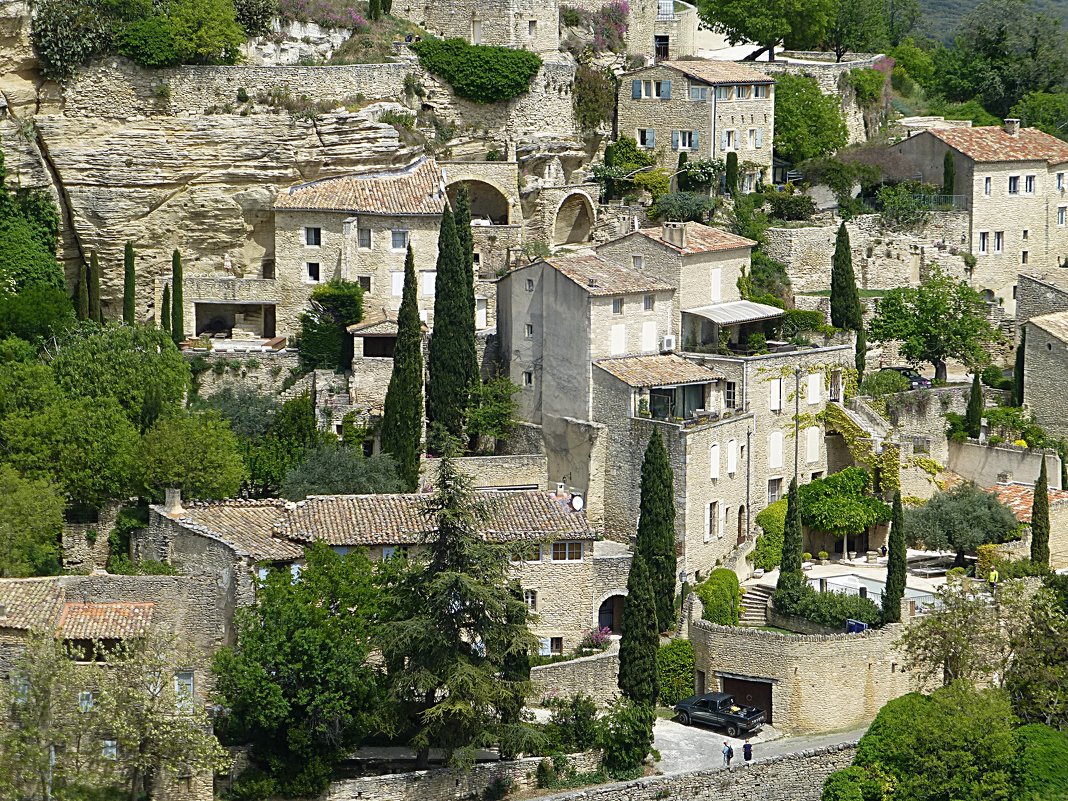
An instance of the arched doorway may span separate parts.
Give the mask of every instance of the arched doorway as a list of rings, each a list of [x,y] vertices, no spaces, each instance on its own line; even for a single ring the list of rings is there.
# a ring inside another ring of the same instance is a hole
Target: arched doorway
[[[614,634],[622,634],[621,628],[625,595],[617,594],[607,598],[600,604],[597,617],[597,625],[599,629],[607,628]]]
[[[510,221],[510,206],[508,198],[501,191],[491,184],[477,180],[461,180],[449,185],[446,190],[451,204],[455,204],[456,196],[461,186],[467,187],[470,202],[472,223],[476,226],[481,225],[508,225]]]
[[[594,215],[591,203],[587,196],[581,193],[573,193],[564,199],[557,211],[553,232],[553,244],[558,245],[582,243],[590,240],[592,234]]]

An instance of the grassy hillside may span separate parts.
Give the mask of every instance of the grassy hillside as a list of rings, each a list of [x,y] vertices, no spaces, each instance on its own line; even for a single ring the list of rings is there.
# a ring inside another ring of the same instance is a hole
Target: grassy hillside
[[[950,39],[963,18],[978,4],[978,0],[920,0],[920,5],[923,13],[918,28],[918,33],[927,35],[935,39],[946,40]],[[1047,10],[1051,14],[1061,20],[1062,28],[1068,36],[1068,0],[1039,0],[1033,4],[1035,8]]]

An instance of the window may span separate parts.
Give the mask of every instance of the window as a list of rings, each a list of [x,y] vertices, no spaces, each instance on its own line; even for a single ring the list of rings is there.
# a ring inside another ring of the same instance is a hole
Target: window
[[[726,408],[733,409],[737,406],[737,382],[728,381],[725,385],[724,400]]]
[[[706,520],[704,541],[708,542],[717,535],[717,526],[719,519],[719,505],[717,501],[709,502],[706,512]]]
[[[657,325],[655,321],[650,320],[642,323],[641,338],[641,350],[646,353],[656,351],[657,349]]]
[[[703,87],[691,86],[689,92],[690,101],[699,101],[703,102],[708,100],[708,87]]]
[[[984,255],[988,253],[989,239],[989,232],[979,232],[979,254]]]
[[[930,452],[931,439],[924,437],[912,437],[913,452],[917,454],[926,453]]]
[[[695,150],[698,146],[698,137],[697,132],[690,130],[678,130],[673,132],[673,149],[678,150]]]
[[[422,285],[422,297],[434,297],[436,286],[436,271],[425,271],[421,273]]]
[[[1057,173],[1056,178],[1056,185],[1057,191],[1063,191],[1065,187],[1065,173]]]
[[[720,141],[721,150],[726,151],[730,151],[736,149],[736,132],[733,130],[725,130],[721,132],[721,143]]]
[[[528,20],[528,31],[527,35],[531,38],[535,36],[537,27],[537,20]]]
[[[534,335],[534,328],[532,324],[528,323],[524,327],[525,337],[528,339],[532,339]]]
[[[405,230],[391,230],[391,249],[395,251],[401,251],[406,250],[409,240],[409,231]]]
[[[481,34],[482,30],[481,25],[481,21],[475,19],[472,23],[471,44],[476,45],[481,44]]]
[[[806,429],[806,461],[811,464],[819,461],[821,429],[817,426],[812,426]]]
[[[994,233],[994,253],[997,254],[1002,252],[1004,244],[1004,232],[1000,231]]]
[[[647,149],[651,149],[655,148],[655,131],[651,129],[637,129],[637,140],[638,146]]]
[[[770,468],[781,468],[783,465],[783,443],[784,439],[782,431],[770,431],[768,442],[768,464]]]
[[[611,327],[610,338],[610,354],[613,356],[619,356],[624,354],[626,350],[626,328],[625,324],[618,324]]]
[[[180,711],[192,711],[194,698],[194,676],[193,671],[178,671],[174,677],[174,684],[176,700],[176,708]]]
[[[110,760],[117,760],[118,756],[118,745],[116,740],[103,740],[101,754],[102,758]]]
[[[782,498],[782,490],[783,478],[775,478],[768,481],[768,504],[774,503]]]
[[[623,313],[624,307],[624,297],[617,297],[612,299],[612,313],[618,315]]]
[[[535,287],[533,279],[529,278],[526,281],[526,291],[533,292]]]
[[[747,130],[747,147],[750,149],[756,149],[756,140],[757,130],[752,128]]]
[[[1036,177],[1033,175],[1025,176],[1024,191],[1025,194],[1035,194],[1035,189]]]
[[[551,655],[561,655],[563,652],[563,637],[552,637],[550,640],[550,651]]]
[[[529,611],[533,612],[537,612],[537,592],[533,590],[524,590],[523,597]]]
[[[765,85],[754,85],[753,90],[753,94],[754,98],[761,99],[766,99],[768,96],[768,87]]]
[[[814,481],[822,479],[824,476],[824,471],[815,471],[811,473],[810,481]]]
[[[643,270],[644,266],[644,257],[641,255],[631,255],[632,264],[632,268],[637,271]]]
[[[989,176],[984,179],[984,195],[989,196],[991,193],[991,188],[992,180]]]
[[[391,279],[391,295],[394,297],[402,297],[403,293],[404,279],[404,273],[400,271],[394,271],[390,273]]]
[[[1025,265],[1028,264],[1029,252],[1025,250],[1021,252],[1021,264]],[[1014,288],[1014,300],[1015,298],[1015,286]]]
[[[1023,229],[1022,232],[1022,240],[1027,241],[1029,238],[1029,229]]]
[[[1019,194],[1019,176],[1010,176],[1008,179],[1008,194]]]
[[[371,228],[358,228],[357,232],[358,238],[358,249],[370,250],[372,246]]]
[[[782,408],[782,378],[771,379],[768,385],[769,399],[769,410],[774,411],[780,411]]]
[[[710,269],[710,303],[719,303],[722,298],[722,270],[718,267],[714,267]]]
[[[718,101],[728,101],[733,99],[733,87],[729,86],[717,86],[715,89],[715,99]]]
[[[652,294],[646,294],[643,299],[643,310],[647,312],[655,310],[655,296]]]
[[[321,246],[321,228],[317,227],[305,227],[304,231],[305,235],[305,245],[311,247],[317,247]]]
[[[583,543],[580,541],[560,541],[552,543],[552,561],[556,562],[567,561],[581,561],[583,557]]]
[[[728,474],[733,476],[737,470],[738,455],[739,451],[736,440],[732,439],[727,441],[727,462],[726,469]]]
[[[717,442],[710,446],[710,471],[709,475],[711,480],[718,480],[720,473],[720,446]]]
[[[81,691],[79,694],[79,708],[82,713],[87,713],[92,710],[94,704],[93,693],[90,691]]]
[[[523,381],[523,386],[528,387],[532,387],[534,384],[534,379],[533,372],[529,371],[524,371],[522,375]]]
[[[821,400],[823,377],[821,373],[810,373],[807,377],[807,401],[809,405],[819,404]]]
[[[745,100],[750,99],[752,92],[752,87],[749,85],[741,85],[736,88],[736,95],[739,100]]]
[[[1057,210],[1057,226],[1064,227],[1068,222],[1068,207],[1060,206]]]
[[[312,282],[320,282],[320,263],[307,262],[306,265],[306,269],[307,279]]]

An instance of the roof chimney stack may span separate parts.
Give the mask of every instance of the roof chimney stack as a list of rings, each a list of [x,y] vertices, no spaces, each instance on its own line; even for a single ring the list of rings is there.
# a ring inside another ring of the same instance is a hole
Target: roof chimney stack
[[[1006,118],[1004,121],[1004,131],[1013,137],[1017,137],[1019,135],[1020,127],[1020,120],[1016,118]]]
[[[676,247],[682,249],[686,247],[686,222],[664,222],[662,229],[662,235],[663,241]]]
[[[164,513],[169,517],[174,518],[178,518],[184,515],[185,511],[181,502],[181,490],[177,488],[167,488],[165,491]]]

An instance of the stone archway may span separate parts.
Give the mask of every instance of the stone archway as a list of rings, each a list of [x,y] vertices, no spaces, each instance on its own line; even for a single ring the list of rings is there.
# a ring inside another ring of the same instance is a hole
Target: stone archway
[[[456,196],[461,186],[466,187],[469,195],[472,221],[473,225],[508,225],[510,221],[510,202],[506,194],[499,188],[488,182],[474,179],[458,180],[448,185],[446,191],[451,204],[455,204]]]
[[[552,244],[555,246],[588,242],[592,236],[595,217],[593,205],[588,195],[583,192],[573,192],[563,199],[557,209],[553,224],[552,235]]]
[[[596,624],[597,629],[608,628],[615,635],[621,634],[622,619],[625,602],[625,590],[610,595],[603,599],[598,606]]]

